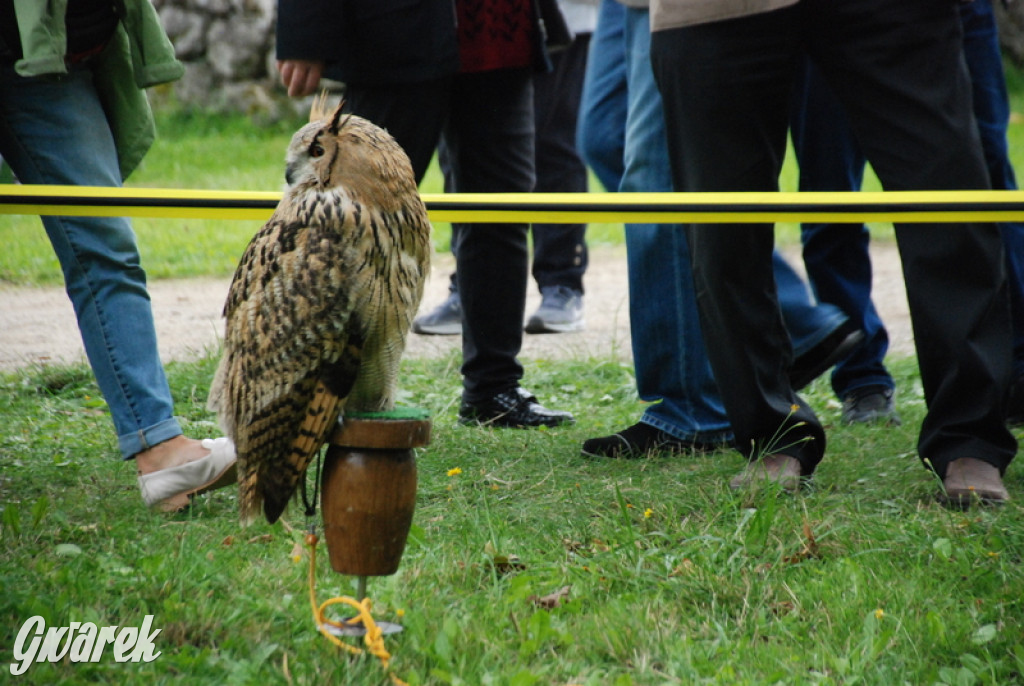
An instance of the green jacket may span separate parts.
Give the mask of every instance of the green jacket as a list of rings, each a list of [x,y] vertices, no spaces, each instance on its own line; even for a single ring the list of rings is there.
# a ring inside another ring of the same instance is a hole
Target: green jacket
[[[122,19],[107,48],[95,58],[94,69],[97,88],[117,147],[122,178],[127,178],[143,158],[155,139],[155,126],[148,100],[143,89],[180,78],[184,72],[184,66],[176,59],[173,46],[160,24],[159,17],[149,0],[120,0]],[[15,65],[16,72],[25,77],[66,74],[65,56],[66,42],[64,18],[68,0],[14,0],[23,56]]]

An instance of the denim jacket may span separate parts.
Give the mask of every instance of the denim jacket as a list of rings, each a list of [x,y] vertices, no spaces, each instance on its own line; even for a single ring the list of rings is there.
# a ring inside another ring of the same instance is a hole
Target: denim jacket
[[[119,25],[106,48],[94,58],[93,68],[100,97],[117,146],[122,177],[126,178],[136,167],[150,147],[155,137],[155,126],[144,88],[178,79],[184,74],[184,67],[176,58],[172,44],[163,29],[156,12],[149,0],[118,0],[121,17]],[[13,66],[19,75],[27,77],[67,74],[68,69],[65,59],[66,39],[64,17],[68,1],[13,0],[23,55]]]

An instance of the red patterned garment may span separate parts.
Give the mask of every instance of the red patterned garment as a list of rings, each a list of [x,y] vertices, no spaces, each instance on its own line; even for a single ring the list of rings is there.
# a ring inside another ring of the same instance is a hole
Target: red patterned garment
[[[528,0],[456,0],[457,20],[457,30],[460,58],[460,71],[464,73],[479,72],[505,68],[529,67],[533,60],[534,27],[532,3]]]

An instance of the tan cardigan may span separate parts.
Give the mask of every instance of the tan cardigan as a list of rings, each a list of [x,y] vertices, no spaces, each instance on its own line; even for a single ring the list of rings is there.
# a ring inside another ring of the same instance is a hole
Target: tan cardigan
[[[651,0],[651,31],[670,29],[691,25],[712,22],[765,12],[796,4],[800,0]]]

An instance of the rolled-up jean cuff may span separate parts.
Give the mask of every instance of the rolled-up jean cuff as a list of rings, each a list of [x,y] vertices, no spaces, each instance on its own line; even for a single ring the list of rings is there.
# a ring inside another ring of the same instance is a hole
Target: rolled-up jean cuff
[[[123,460],[131,459],[137,454],[183,433],[177,418],[171,418],[134,433],[118,436],[119,447]]]

